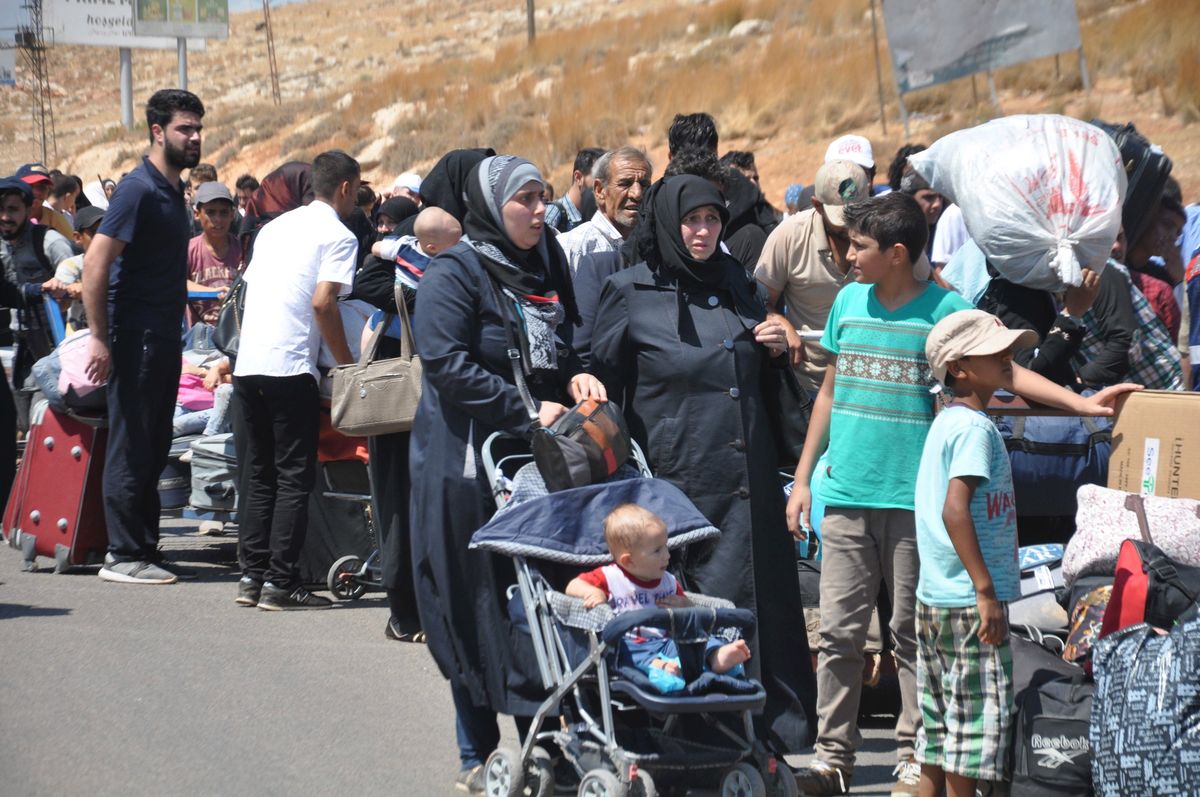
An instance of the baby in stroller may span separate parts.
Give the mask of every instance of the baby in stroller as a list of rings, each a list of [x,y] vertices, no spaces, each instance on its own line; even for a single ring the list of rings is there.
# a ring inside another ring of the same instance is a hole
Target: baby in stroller
[[[575,578],[566,586],[566,595],[582,599],[587,610],[606,602],[618,614],[654,607],[667,608],[685,608],[692,605],[676,578],[667,571],[670,560],[667,526],[656,514],[638,505],[629,503],[618,506],[604,519],[604,536],[614,563],[591,570]],[[626,634],[621,646],[621,655],[629,657],[633,665],[646,674],[654,688],[665,695],[681,692],[686,686],[677,646],[665,630],[651,627],[636,627]],[[743,675],[742,664],[750,658],[750,647],[741,639],[723,644],[718,638],[709,638],[705,648],[705,663],[710,672],[732,676]]]

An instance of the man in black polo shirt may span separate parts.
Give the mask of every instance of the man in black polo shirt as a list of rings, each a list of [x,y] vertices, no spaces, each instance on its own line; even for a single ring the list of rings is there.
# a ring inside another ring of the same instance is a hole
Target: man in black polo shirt
[[[143,162],[121,180],[84,260],[84,304],[92,333],[87,374],[97,381],[107,380],[109,431],[104,474],[104,506],[110,546],[99,578],[117,583],[170,584],[183,574],[182,568],[163,560],[158,550],[160,504],[156,482],[166,463],[172,435],[172,419],[181,367],[181,325],[186,302],[187,251],[191,230],[191,214],[184,199],[180,172],[200,162],[203,106],[199,98],[187,91],[170,89],[157,91],[145,106],[151,146]]]

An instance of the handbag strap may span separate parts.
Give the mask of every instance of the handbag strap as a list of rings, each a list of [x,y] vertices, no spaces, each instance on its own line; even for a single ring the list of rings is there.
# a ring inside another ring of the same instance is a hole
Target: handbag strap
[[[406,301],[403,292],[403,287],[397,283],[394,287],[394,293],[401,329],[401,358],[407,362],[412,360],[414,356],[415,344],[411,328],[411,322]]]
[[[539,417],[537,407],[529,390],[525,377],[521,354],[507,309],[507,304],[491,276],[484,276],[491,289],[501,318],[502,326],[505,332],[507,348],[507,355],[512,368],[516,387],[531,421],[537,421]]]
[[[1137,519],[1140,534],[1144,542],[1154,544],[1150,530],[1147,516],[1145,510],[1144,497],[1137,494],[1127,494],[1125,501],[1125,509],[1134,513]]]

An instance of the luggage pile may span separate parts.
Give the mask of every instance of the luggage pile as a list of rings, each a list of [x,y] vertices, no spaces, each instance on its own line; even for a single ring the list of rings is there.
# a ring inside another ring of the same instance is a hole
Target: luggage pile
[[[1076,491],[1075,531],[1065,546],[1046,545],[1022,549],[1022,598],[1010,605],[1016,702],[1012,797],[1039,795],[1200,795],[1200,614],[1200,440],[1194,439],[1200,408],[1200,396],[1158,395],[1150,391],[1132,396],[1111,431],[1112,455],[1107,464],[1108,486],[1085,484]],[[1189,402],[1167,414],[1160,405],[1169,398]]]

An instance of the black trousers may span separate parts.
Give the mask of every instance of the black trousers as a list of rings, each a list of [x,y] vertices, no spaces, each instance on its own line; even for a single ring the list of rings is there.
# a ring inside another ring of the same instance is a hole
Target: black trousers
[[[110,334],[111,370],[106,390],[109,426],[103,481],[104,507],[111,555],[118,561],[157,559],[160,519],[159,478],[166,464],[172,439],[172,423],[179,383],[182,350],[179,336],[163,336],[149,330],[115,329]]]
[[[284,377],[255,375],[234,378],[234,403],[237,407],[238,431],[244,431],[245,452],[240,463],[244,477],[239,480],[243,488],[239,496],[239,559],[244,576],[285,588],[299,586],[298,562],[307,531],[309,495],[314,487],[317,459],[320,408],[317,382],[311,375]]]

